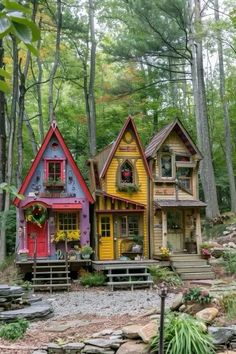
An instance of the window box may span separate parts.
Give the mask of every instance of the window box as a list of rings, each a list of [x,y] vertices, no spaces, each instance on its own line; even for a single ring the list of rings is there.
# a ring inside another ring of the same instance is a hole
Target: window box
[[[140,189],[140,187],[136,185],[126,184],[122,184],[118,185],[118,191],[127,193],[131,193],[138,192]]]
[[[65,186],[65,182],[63,181],[46,181],[42,184],[46,187],[49,188],[60,188]]]

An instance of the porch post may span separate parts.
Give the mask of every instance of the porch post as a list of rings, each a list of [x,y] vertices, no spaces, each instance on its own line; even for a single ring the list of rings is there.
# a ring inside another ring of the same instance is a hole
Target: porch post
[[[200,212],[199,210],[195,210],[196,224],[196,237],[197,249],[197,253],[200,254],[200,244],[202,243],[201,228],[201,223]]]
[[[162,210],[162,245],[163,247],[167,247],[167,214],[166,210]]]

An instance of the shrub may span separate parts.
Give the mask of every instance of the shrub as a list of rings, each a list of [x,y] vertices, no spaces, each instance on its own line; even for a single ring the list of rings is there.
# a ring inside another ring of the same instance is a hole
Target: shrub
[[[16,212],[15,207],[10,207],[9,211],[5,212],[0,212],[0,225],[4,217],[5,219],[6,241],[6,250],[8,255],[13,254],[14,254],[15,250],[16,227]]]
[[[206,290],[199,288],[191,288],[185,292],[183,298],[184,302],[188,302],[189,301],[198,303],[203,304],[209,304],[212,300],[212,296],[210,296],[209,292]]]
[[[236,274],[236,254],[235,250],[229,250],[224,252],[223,256],[224,262],[225,260],[224,265],[225,271],[231,275]]]
[[[80,279],[80,283],[84,286],[90,286],[88,287],[97,286],[103,286],[106,281],[106,276],[101,272],[97,272],[91,273],[87,272],[83,274],[82,274]]]
[[[0,337],[7,340],[13,341],[23,338],[26,331],[29,325],[29,323],[27,320],[23,319],[18,319],[17,321],[7,324],[6,324],[1,327],[0,328]]]
[[[220,304],[226,314],[228,318],[229,319],[231,320],[236,318],[236,298],[234,293],[230,293],[223,295],[220,299]]]
[[[165,354],[211,354],[215,353],[215,350],[212,341],[211,337],[209,336],[203,323],[186,314],[169,313],[167,317],[165,322],[164,337],[164,350]],[[157,353],[159,345],[159,333],[150,342],[151,353]]]
[[[178,275],[172,271],[165,267],[153,266],[152,265],[149,269],[154,282],[155,283],[157,284],[163,282],[171,286],[177,286],[181,284],[182,282],[182,281]]]

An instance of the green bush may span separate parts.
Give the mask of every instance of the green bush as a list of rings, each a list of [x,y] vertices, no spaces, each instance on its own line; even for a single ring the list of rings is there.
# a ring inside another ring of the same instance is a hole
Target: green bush
[[[10,210],[7,212],[0,212],[0,226],[3,219],[3,218],[7,219],[5,221],[6,235],[6,250],[8,255],[13,254],[14,254],[15,250],[16,229],[16,212],[15,207],[10,207]]]
[[[29,323],[27,320],[23,319],[19,319],[16,321],[11,323],[5,324],[4,325],[0,327],[0,337],[7,340],[12,341],[14,341],[18,339],[22,339],[29,325]]]
[[[211,354],[216,353],[211,338],[208,334],[205,325],[201,322],[186,314],[169,313],[166,318],[164,332],[164,350],[165,354]],[[153,338],[150,343],[151,353],[157,353],[159,345],[159,334]]]
[[[83,274],[82,274],[80,279],[80,283],[84,286],[90,286],[88,287],[99,286],[103,286],[106,281],[106,276],[101,272],[97,272],[91,273],[87,272]]]
[[[175,273],[169,269],[165,267],[153,266],[152,266],[148,268],[155,284],[161,283],[163,282],[171,286],[177,286],[182,284],[182,281],[180,277]]]
[[[228,318],[229,319],[231,320],[236,318],[236,298],[234,293],[230,293],[223,295],[220,299],[220,304],[226,314]]]
[[[225,271],[231,275],[232,275],[236,274],[236,254],[235,250],[227,250],[229,251],[225,251],[223,255],[224,263],[224,265]]]
[[[209,292],[206,290],[196,287],[197,288],[192,288],[187,290],[184,294],[183,298],[184,302],[193,302],[203,304],[209,304],[212,300],[212,296],[210,296]]]

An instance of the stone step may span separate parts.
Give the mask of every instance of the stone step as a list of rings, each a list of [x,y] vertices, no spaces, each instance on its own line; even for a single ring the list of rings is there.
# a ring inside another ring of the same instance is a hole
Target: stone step
[[[206,265],[202,265],[204,266],[188,266],[182,267],[178,268],[180,267],[175,267],[176,272],[180,274],[185,273],[190,273],[211,272],[211,267]]]
[[[181,279],[183,280],[187,280],[202,279],[200,280],[205,279],[215,279],[215,274],[212,272],[204,272],[196,273],[192,272],[194,273],[186,273],[180,274]]]

